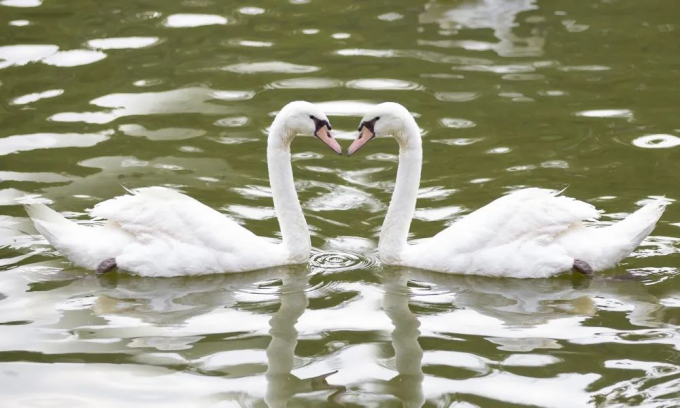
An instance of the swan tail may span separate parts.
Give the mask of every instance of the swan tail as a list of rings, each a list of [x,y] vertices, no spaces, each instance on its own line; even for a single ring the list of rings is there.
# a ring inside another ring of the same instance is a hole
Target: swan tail
[[[587,262],[595,272],[612,268],[632,253],[653,230],[664,211],[667,203],[662,200],[656,200],[646,205],[614,225],[602,228],[578,228],[563,237],[559,242],[571,257]]]
[[[67,219],[57,212],[42,204],[28,204],[25,208],[35,227],[47,240],[52,246],[75,265],[94,270],[104,260],[118,256],[126,245],[134,241],[132,236],[120,228],[114,223],[110,223],[100,226],[83,226]]]
[[[594,248],[600,248],[599,256],[593,261],[602,266],[595,268],[599,270],[612,268],[623,259],[630,255],[653,230],[664,211],[666,203],[661,200],[657,200],[646,205],[619,222],[609,227],[602,229],[601,235],[597,234],[597,243],[593,243]]]
[[[80,226],[64,217],[44,204],[27,204],[24,207],[36,228],[51,244],[59,249],[61,238],[64,234],[74,232],[81,228],[86,228]]]
[[[609,233],[618,238],[627,241],[632,248],[631,250],[635,248],[652,232],[665,209],[667,202],[660,200],[656,200],[646,205],[624,219],[606,229]]]

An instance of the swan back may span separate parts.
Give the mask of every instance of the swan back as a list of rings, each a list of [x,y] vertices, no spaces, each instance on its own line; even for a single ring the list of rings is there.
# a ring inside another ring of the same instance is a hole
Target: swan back
[[[599,213],[592,205],[564,196],[558,196],[559,192],[551,190],[535,188],[530,188],[517,191],[500,198],[470,214],[433,237],[432,244],[440,246],[450,253],[464,253],[473,252],[482,248],[495,247],[510,243],[531,239],[548,244],[556,237],[570,228],[578,228],[583,220],[599,218]]]
[[[257,238],[254,234],[218,212],[192,198],[171,189],[162,187],[149,187],[135,190],[130,193],[97,204],[90,212],[92,216],[105,219],[115,223],[121,228],[134,236],[157,237],[164,237],[195,245],[206,246],[216,250],[232,252],[240,248],[243,243],[254,242]]]

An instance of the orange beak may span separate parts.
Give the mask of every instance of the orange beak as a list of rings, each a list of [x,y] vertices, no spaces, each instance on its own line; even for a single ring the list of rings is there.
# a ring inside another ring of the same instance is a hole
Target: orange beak
[[[358,136],[349,148],[347,152],[348,156],[350,156],[361,148],[362,146],[375,137],[375,134],[365,126],[363,126]]]
[[[332,137],[329,129],[325,125],[318,129],[315,134],[316,136],[338,154],[342,156],[342,149],[336,140]]]

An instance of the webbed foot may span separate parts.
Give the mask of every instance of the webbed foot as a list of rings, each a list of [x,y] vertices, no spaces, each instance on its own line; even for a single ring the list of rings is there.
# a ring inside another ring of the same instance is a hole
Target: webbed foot
[[[586,262],[582,260],[576,259],[575,259],[573,263],[573,269],[585,275],[589,278],[593,279],[595,275],[593,270],[591,266]]]
[[[96,274],[98,275],[102,275],[107,273],[117,267],[117,264],[115,258],[109,258],[107,259],[106,259],[100,263],[96,270]]]

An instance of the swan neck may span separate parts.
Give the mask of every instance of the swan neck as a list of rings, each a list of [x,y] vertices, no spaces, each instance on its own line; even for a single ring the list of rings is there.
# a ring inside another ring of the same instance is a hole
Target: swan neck
[[[271,127],[268,140],[267,155],[268,170],[274,205],[282,236],[282,245],[287,251],[291,261],[296,262],[306,262],[310,256],[311,246],[309,231],[298,197],[295,187],[291,162],[290,143],[292,137],[287,131],[281,120],[277,117]]]
[[[422,161],[422,143],[418,128],[413,119],[412,123],[408,122],[405,128],[405,134],[398,138],[400,148],[399,153],[399,162],[395,187],[381,231],[379,242],[379,252],[381,261],[392,264],[399,264],[403,253],[407,245],[407,240],[411,222],[415,211],[421,173]]]

